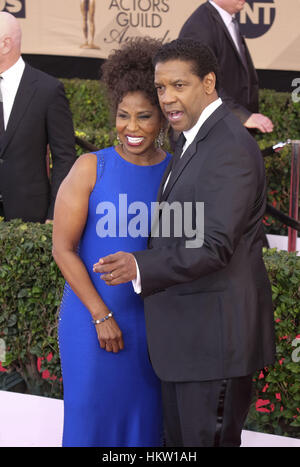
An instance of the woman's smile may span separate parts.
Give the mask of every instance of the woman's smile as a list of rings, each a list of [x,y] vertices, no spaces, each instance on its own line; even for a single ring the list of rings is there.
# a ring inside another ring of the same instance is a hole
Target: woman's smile
[[[126,135],[128,145],[131,146],[141,146],[143,143],[145,139],[144,137],[139,137],[130,135]]]

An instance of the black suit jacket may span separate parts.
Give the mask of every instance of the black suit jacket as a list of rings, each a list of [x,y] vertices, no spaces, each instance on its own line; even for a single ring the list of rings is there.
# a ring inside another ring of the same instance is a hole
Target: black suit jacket
[[[53,217],[54,204],[58,188],[70,169],[76,158],[74,132],[71,114],[62,83],[58,80],[26,64],[4,136],[0,142],[0,193],[2,193],[5,219],[21,218],[25,221],[42,222]],[[48,143],[50,147],[53,164],[53,169],[51,175],[51,185],[47,174],[46,155]]]
[[[192,215],[194,228],[196,224],[196,203],[204,202],[204,242],[202,247],[188,248],[186,242],[190,234],[185,235],[183,225],[181,237],[171,229],[169,236],[160,234],[149,239],[149,250],[134,253],[140,270],[150,358],[157,375],[164,381],[197,381],[244,376],[273,362],[275,349],[273,314],[270,285],[262,256],[262,242],[260,233],[266,200],[266,185],[263,159],[255,141],[228,108],[223,103],[206,121],[174,170],[166,189],[160,200],[172,203],[193,203]],[[163,222],[163,214],[158,217],[160,228]],[[166,173],[161,185],[167,177]]]
[[[219,95],[244,124],[251,114],[258,112],[259,97],[258,92],[259,91],[257,74],[255,69],[248,49],[245,40],[243,39],[246,55],[247,65],[246,69],[227,28],[222,19],[218,11],[208,2],[201,5],[188,19],[181,29],[179,36],[181,38],[192,38],[207,44],[213,51],[217,58],[220,70],[220,80]]]

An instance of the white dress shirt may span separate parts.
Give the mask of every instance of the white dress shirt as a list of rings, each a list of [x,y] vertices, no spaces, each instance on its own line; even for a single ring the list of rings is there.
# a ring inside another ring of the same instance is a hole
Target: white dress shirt
[[[202,112],[196,124],[190,129],[186,131],[182,131],[186,139],[181,156],[182,156],[189,146],[194,140],[200,129],[203,124],[222,103],[221,97],[217,99],[206,107]],[[136,263],[137,275],[136,279],[132,280],[132,284],[135,292],[139,294],[141,291],[141,281],[139,269],[136,259],[134,258]],[[171,171],[165,183],[164,188],[165,189],[169,180],[171,173]]]
[[[190,129],[186,131],[182,131],[186,139],[185,145],[183,147],[183,151],[181,156],[181,158],[184,153],[190,144],[193,142],[201,127],[204,123],[212,114],[222,103],[222,99],[220,98],[219,98],[213,102],[206,107],[202,112],[195,126]]]
[[[239,43],[238,43],[236,30],[233,22],[233,18],[235,18],[235,15],[232,15],[218,5],[212,0],[208,2],[215,8],[216,8],[229,32],[232,39],[239,53],[240,53]]]
[[[184,144],[182,153],[180,157],[182,157],[182,156],[186,150],[193,141],[197,134],[200,128],[208,117],[222,104],[222,102],[221,98],[218,98],[218,99],[206,107],[201,114],[197,122],[194,127],[193,126],[190,130],[184,131],[183,130],[184,137],[185,135],[186,140],[185,144]],[[170,178],[171,172],[170,173],[164,185],[164,187],[163,191],[164,191]]]
[[[21,79],[25,68],[25,64],[21,56],[16,63],[11,67],[7,70],[1,74],[2,78],[1,85],[2,94],[3,98],[3,105],[4,125],[5,129],[6,129],[15,99]]]

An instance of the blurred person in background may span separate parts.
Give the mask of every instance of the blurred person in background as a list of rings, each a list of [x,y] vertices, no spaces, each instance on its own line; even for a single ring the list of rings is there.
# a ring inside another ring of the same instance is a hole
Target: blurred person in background
[[[251,131],[258,130],[264,133],[273,132],[273,122],[267,117],[259,112],[259,87],[258,78],[246,42],[240,32],[238,22],[234,16],[244,8],[245,0],[210,0],[200,6],[187,20],[180,31],[179,38],[192,38],[209,46],[217,58],[220,70],[220,81],[221,85],[219,95],[240,120],[244,126]]]
[[[75,139],[71,113],[63,85],[59,80],[32,67],[25,63],[21,56],[21,30],[18,20],[12,15],[6,12],[0,12],[0,214],[7,221],[16,218],[20,218],[26,222],[41,222],[50,221],[53,217],[54,203],[59,186],[69,171],[76,159],[75,146]],[[48,144],[50,148],[53,165],[49,181],[46,153]]]

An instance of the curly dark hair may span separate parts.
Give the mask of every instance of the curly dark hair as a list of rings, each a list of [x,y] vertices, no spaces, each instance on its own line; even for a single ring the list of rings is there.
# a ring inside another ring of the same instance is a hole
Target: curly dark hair
[[[154,56],[158,51],[162,45],[161,41],[152,38],[144,37],[140,37],[131,40],[125,44],[119,49],[113,51],[102,66],[102,80],[106,86],[108,93],[111,109],[114,117],[120,103],[125,95],[130,92],[142,91],[152,104],[159,107],[159,104],[156,90],[154,86],[154,66],[152,61]]]
[[[202,80],[208,73],[213,72],[216,77],[216,91],[219,87],[220,75],[218,63],[215,55],[211,49],[206,45],[193,39],[184,38],[186,39],[177,39],[163,45],[154,56],[153,61],[154,66],[160,62],[165,62],[172,60],[191,61],[193,73],[197,75]]]

